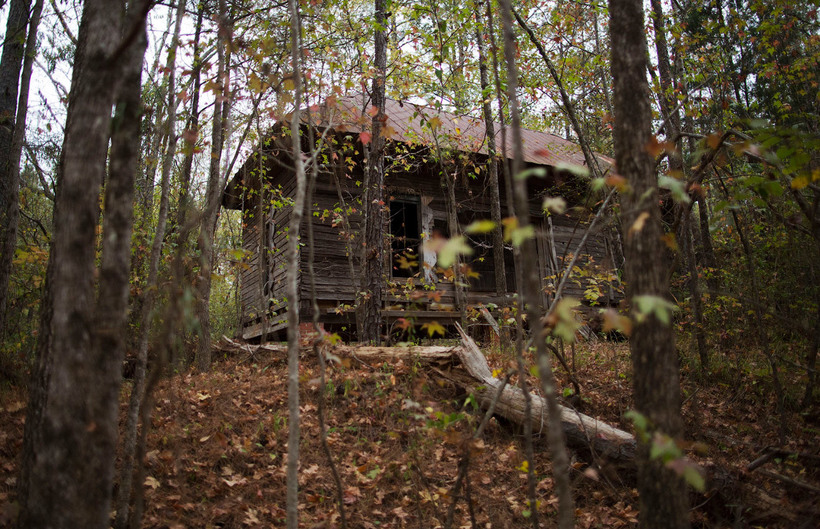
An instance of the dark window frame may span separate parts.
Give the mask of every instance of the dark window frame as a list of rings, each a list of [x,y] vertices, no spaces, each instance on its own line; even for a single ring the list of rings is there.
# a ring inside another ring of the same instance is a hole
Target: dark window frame
[[[422,257],[422,248],[421,203],[420,196],[408,195],[391,197],[389,204],[388,230],[390,241],[390,277],[403,279],[412,277],[419,274]],[[402,257],[411,265],[409,269],[403,266]]]

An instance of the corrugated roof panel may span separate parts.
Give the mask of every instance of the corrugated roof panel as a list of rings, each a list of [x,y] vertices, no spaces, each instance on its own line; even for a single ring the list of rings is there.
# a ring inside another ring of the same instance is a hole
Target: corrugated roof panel
[[[437,144],[442,147],[487,155],[486,131],[483,120],[469,116],[461,116],[410,103],[387,99],[385,106],[387,137],[395,141],[432,146]],[[554,134],[526,129],[521,129],[525,163],[554,166],[559,164],[586,165],[580,146]],[[318,116],[319,126],[330,126],[337,130],[359,133],[370,129],[371,119],[369,112],[369,101],[362,110],[362,102],[351,96],[329,99],[321,108]],[[501,125],[495,124],[497,150],[501,150],[502,140]],[[611,165],[613,160],[605,156],[596,154],[604,164]],[[507,157],[512,158],[512,145],[507,145]]]

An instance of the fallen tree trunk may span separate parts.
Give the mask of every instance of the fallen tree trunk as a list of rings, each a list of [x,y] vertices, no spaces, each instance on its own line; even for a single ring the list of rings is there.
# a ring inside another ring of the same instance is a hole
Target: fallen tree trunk
[[[619,467],[634,467],[635,439],[631,434],[567,407],[561,406],[561,417],[562,429],[567,439],[568,446],[578,451],[585,452],[598,462],[602,459]],[[493,376],[483,354],[473,340],[462,332],[462,347],[456,348],[455,352],[469,377],[454,370],[444,376],[474,395],[484,408],[488,407],[502,385],[502,381]],[[527,419],[525,412],[525,396],[520,388],[508,386],[504,389],[496,407],[497,414],[519,425],[523,424]],[[546,401],[543,397],[531,395],[531,414],[532,432],[537,433],[545,431],[547,415]]]
[[[393,361],[404,358],[431,364],[440,364],[431,371],[437,376],[452,383],[474,396],[483,409],[487,409],[502,386],[502,381],[493,376],[484,356],[473,340],[462,333],[462,345],[449,347],[433,346],[400,347],[346,346],[336,346],[331,349],[333,355],[358,359],[362,361]],[[569,408],[561,407],[562,427],[569,446],[598,464],[607,463],[619,469],[634,469],[635,439],[631,434]],[[524,404],[524,394],[520,388],[506,385],[496,405],[495,414],[521,426],[527,420]],[[217,347],[224,352],[245,352],[251,354],[261,351],[284,354],[287,347],[276,345],[247,345],[224,338]],[[538,433],[546,430],[547,411],[545,398],[531,394],[532,408],[531,420],[533,432]],[[442,369],[460,365],[461,369]]]

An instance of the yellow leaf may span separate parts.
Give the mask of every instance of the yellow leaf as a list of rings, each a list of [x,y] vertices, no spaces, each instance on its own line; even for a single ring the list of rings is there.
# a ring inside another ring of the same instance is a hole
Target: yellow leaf
[[[644,227],[646,222],[650,216],[650,212],[642,212],[635,221],[630,228],[628,233],[631,235],[635,232],[641,231]]]
[[[797,190],[801,190],[809,185],[809,179],[807,175],[800,175],[796,177],[791,181],[791,188]]]
[[[445,335],[446,329],[436,321],[432,322],[426,323],[421,326],[422,330],[427,330],[429,336],[431,337],[437,334]]]
[[[445,268],[451,267],[459,255],[472,255],[473,251],[464,236],[458,236],[448,240],[440,249],[438,255],[438,266]]]
[[[678,251],[678,246],[675,234],[673,232],[669,232],[662,237],[662,239],[667,247],[673,251]]]
[[[495,227],[495,223],[491,220],[483,219],[485,220],[478,220],[473,222],[464,229],[465,232],[469,234],[485,234],[491,232]]]
[[[394,137],[396,133],[396,131],[392,126],[388,125],[384,125],[381,130],[381,136],[387,139],[390,139]]]

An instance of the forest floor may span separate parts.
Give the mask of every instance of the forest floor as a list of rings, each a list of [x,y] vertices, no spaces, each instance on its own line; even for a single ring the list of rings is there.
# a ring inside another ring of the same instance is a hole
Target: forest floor
[[[326,384],[320,388],[318,366],[312,355],[304,354],[301,361],[300,528],[342,527],[334,481],[322,444],[318,418],[319,396],[324,396],[328,444],[341,480],[345,516],[349,528],[430,528],[443,526],[466,437],[478,423],[482,415],[464,402],[468,398],[456,388],[434,383],[421,365],[398,361],[371,365],[355,362],[330,368]],[[266,353],[225,356],[207,374],[183,373],[164,380],[157,389],[146,463],[144,528],[242,527],[284,527],[286,490],[287,424],[286,359]],[[683,383],[687,454],[701,466],[724,468],[739,487],[730,505],[692,492],[694,527],[817,527],[820,523],[820,427],[817,416],[789,414],[787,445],[780,445],[774,400],[763,383],[726,376],[704,380],[683,368]],[[459,496],[453,527],[507,528],[532,526],[527,490],[526,460],[522,433],[512,424],[492,419],[480,447],[473,447],[466,493]],[[629,351],[625,344],[601,342],[581,345],[574,356],[583,412],[631,432],[624,414],[631,406]],[[591,472],[582,461],[573,459],[572,475],[578,528],[636,527],[639,505],[634,485],[629,477]],[[25,416],[24,391],[13,390],[0,393],[0,527],[10,523]],[[557,506],[544,434],[536,440],[533,467],[537,482],[537,511],[543,527],[554,527]],[[802,457],[778,456],[750,473],[745,467],[774,445]],[[512,357],[496,351],[487,354],[491,367],[507,367]],[[571,387],[565,373],[558,369],[559,388]],[[124,413],[127,388],[122,392]]]

